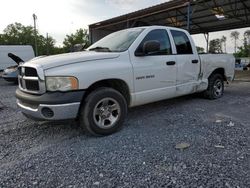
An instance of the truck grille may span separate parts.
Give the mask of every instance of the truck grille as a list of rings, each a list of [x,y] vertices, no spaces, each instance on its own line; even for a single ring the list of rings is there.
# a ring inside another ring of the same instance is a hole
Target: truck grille
[[[38,81],[26,80],[25,83],[26,81],[26,86],[27,90],[35,91],[39,91],[39,85]]]
[[[38,77],[37,72],[37,70],[33,68],[27,67],[25,67],[25,76],[36,77]]]
[[[39,78],[38,74],[36,69],[31,67],[19,67],[18,70],[19,74],[18,79],[19,77],[19,86],[21,90],[32,93],[40,93]]]

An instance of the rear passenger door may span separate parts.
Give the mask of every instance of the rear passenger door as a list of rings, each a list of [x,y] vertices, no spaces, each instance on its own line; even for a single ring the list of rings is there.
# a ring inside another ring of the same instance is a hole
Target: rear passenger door
[[[191,93],[195,91],[194,88],[197,84],[198,79],[200,70],[200,62],[198,54],[196,49],[192,49],[196,47],[195,46],[189,34],[179,30],[175,30],[171,29],[170,31],[172,35],[176,50],[177,73],[176,87],[176,91],[177,95],[182,95]]]

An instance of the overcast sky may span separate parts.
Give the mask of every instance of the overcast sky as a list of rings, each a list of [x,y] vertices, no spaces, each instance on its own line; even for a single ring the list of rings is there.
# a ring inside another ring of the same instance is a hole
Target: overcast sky
[[[88,25],[97,22],[110,18],[134,11],[154,5],[164,2],[164,0],[5,0],[1,2],[0,21],[0,33],[2,33],[4,28],[10,23],[19,22],[25,25],[33,25],[32,13],[34,13],[38,16],[37,24],[39,32],[45,36],[47,32],[51,36],[56,39],[57,45],[61,45],[63,40],[66,35],[75,32],[76,29],[83,28],[88,28]],[[229,52],[233,52],[233,42],[230,38],[230,30],[225,32],[211,33],[210,39],[218,38],[224,35],[227,37],[227,48]],[[205,40],[203,35],[195,35],[194,38],[197,46],[201,46],[205,48],[206,45]],[[240,39],[243,40],[243,33],[247,28],[239,30],[241,34]]]

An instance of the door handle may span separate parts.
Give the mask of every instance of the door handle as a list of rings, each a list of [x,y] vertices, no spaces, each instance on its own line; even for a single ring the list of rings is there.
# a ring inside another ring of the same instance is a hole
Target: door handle
[[[166,62],[166,65],[175,65],[177,63],[174,61],[170,61]]]
[[[200,61],[196,60],[192,60],[193,65],[194,64],[196,64]]]

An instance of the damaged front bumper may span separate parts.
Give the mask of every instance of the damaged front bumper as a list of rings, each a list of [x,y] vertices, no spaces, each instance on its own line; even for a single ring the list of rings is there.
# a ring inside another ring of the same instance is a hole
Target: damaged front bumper
[[[35,95],[26,93],[18,89],[16,91],[17,104],[20,108],[23,114],[29,118],[39,120],[58,120],[73,119],[77,118],[81,102],[84,95],[85,91],[58,92],[44,93],[46,94],[40,95]]]

